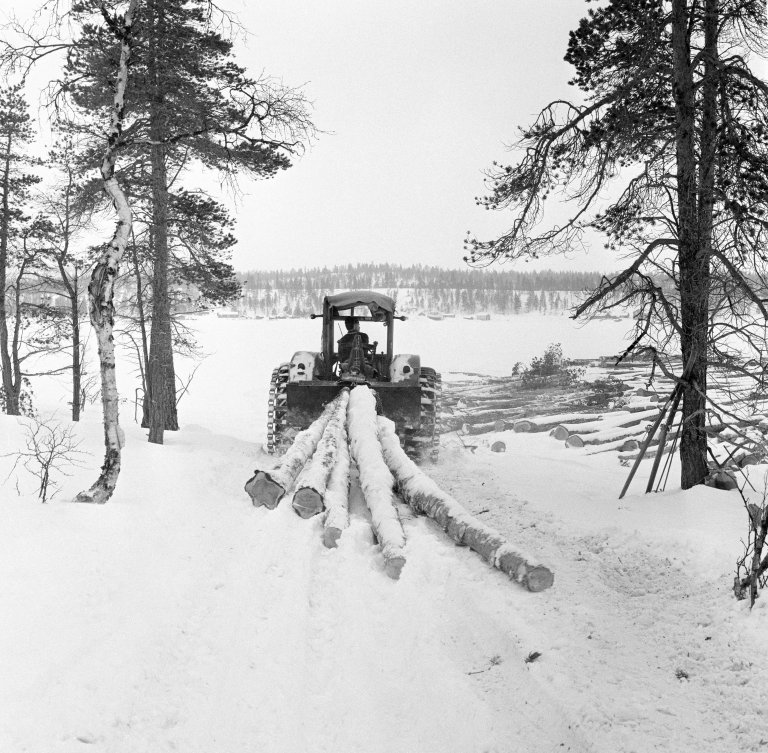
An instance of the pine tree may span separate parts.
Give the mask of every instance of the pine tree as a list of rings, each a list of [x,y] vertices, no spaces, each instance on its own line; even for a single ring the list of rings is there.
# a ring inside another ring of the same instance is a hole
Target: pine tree
[[[269,178],[290,165],[290,155],[312,129],[302,95],[266,79],[252,80],[232,59],[232,41],[224,38],[213,26],[208,15],[209,5],[202,0],[145,0],[135,30],[136,46],[127,96],[130,124],[124,135],[124,147],[131,155],[132,188],[151,205],[152,311],[148,376],[149,441],[162,443],[164,430],[177,428],[173,350],[168,277],[171,266],[170,223],[173,187],[191,166],[198,165],[219,171],[226,181],[234,181],[240,172],[256,178]],[[69,75],[74,101],[85,110],[107,107],[114,53],[101,27],[86,26],[76,54],[69,58]]]
[[[612,0],[590,11],[570,37],[566,58],[576,69],[572,83],[582,90],[574,101],[559,100],[544,107],[533,125],[523,130],[521,159],[514,165],[495,165],[490,175],[492,194],[478,201],[491,208],[512,207],[516,213],[510,231],[490,242],[469,238],[470,261],[533,257],[580,248],[586,228],[604,234],[608,246],[632,261],[619,273],[605,277],[575,314],[628,303],[641,311],[636,334],[626,352],[644,351],[681,386],[683,419],[680,439],[681,483],[685,489],[704,481],[707,475],[707,409],[715,407],[707,393],[709,367],[740,373],[747,369],[758,386],[765,383],[765,366],[756,366],[765,347],[763,324],[768,317],[762,281],[768,197],[768,86],[750,70],[748,50],[766,51],[766,5],[762,0]],[[544,202],[554,191],[577,204],[569,221],[541,229]],[[743,315],[742,301],[755,305],[762,322]],[[682,356],[682,369],[674,374],[673,357]],[[606,209],[602,203],[609,187],[614,200]]]
[[[24,263],[23,240],[29,225],[29,218],[26,213],[31,187],[40,181],[39,177],[27,171],[32,161],[26,151],[34,137],[22,85],[0,88],[0,369],[2,373],[2,393],[0,402],[5,412],[11,415],[19,415],[21,411],[20,399],[24,385],[19,348],[19,335],[21,308],[18,286],[15,294],[9,289],[9,272],[18,281]],[[9,324],[14,328],[9,332]]]

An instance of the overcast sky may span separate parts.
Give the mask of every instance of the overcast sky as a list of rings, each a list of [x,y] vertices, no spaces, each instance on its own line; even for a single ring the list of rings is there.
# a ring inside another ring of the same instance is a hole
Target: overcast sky
[[[508,159],[505,145],[515,139],[516,126],[529,123],[537,110],[551,98],[568,93],[569,66],[563,62],[569,31],[587,11],[584,0],[235,0],[226,6],[237,12],[251,35],[237,59],[254,73],[266,71],[292,86],[301,85],[314,104],[314,123],[323,132],[308,152],[290,169],[274,178],[251,186],[237,211],[239,247],[234,256],[237,268],[280,268],[365,261],[462,266],[463,239],[468,229],[485,238],[508,227],[509,213],[489,213],[475,205],[474,196],[483,193],[483,171],[495,159]],[[596,251],[567,263],[583,269],[613,269],[610,258]]]

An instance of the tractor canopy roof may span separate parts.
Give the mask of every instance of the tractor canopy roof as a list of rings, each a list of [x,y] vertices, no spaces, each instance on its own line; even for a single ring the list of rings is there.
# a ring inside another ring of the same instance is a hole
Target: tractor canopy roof
[[[358,306],[366,306],[370,309],[372,316],[376,316],[377,312],[385,312],[394,314],[395,308],[395,301],[387,295],[369,290],[356,290],[330,295],[325,297],[326,305],[337,310],[349,309]]]

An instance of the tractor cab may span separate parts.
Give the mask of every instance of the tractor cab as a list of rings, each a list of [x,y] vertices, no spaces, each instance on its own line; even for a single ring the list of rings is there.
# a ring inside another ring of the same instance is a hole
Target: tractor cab
[[[270,388],[267,445],[270,452],[278,451],[301,430],[307,428],[341,389],[365,383],[374,389],[383,414],[394,421],[398,433],[408,447],[426,449],[435,457],[437,445],[436,418],[441,379],[434,369],[422,367],[419,354],[394,354],[394,321],[407,319],[395,314],[395,301],[385,294],[362,289],[329,295],[324,298],[322,314],[312,314],[311,319],[322,318],[321,351],[298,350],[289,361],[281,364],[273,372]]]
[[[385,294],[369,291],[351,291],[325,297],[323,307],[323,327],[321,348],[322,378],[339,380],[348,383],[358,383],[372,381],[390,381],[390,370],[393,360],[393,323],[395,319],[405,320],[405,316],[395,316],[395,301]],[[378,336],[384,344],[379,350],[379,339],[371,340],[371,336]],[[370,332],[359,330],[368,323],[373,323],[373,327],[366,327]]]

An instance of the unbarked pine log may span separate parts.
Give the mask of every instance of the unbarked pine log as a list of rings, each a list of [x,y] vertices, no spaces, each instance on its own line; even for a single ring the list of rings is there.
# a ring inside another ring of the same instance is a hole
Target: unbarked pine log
[[[339,429],[338,448],[338,454],[327,484],[324,502],[327,511],[324,522],[323,544],[329,548],[336,547],[343,530],[349,526],[348,498],[350,479],[350,459],[346,424],[342,424]]]
[[[638,437],[632,437],[616,440],[602,444],[595,445],[588,448],[586,455],[592,455],[615,451],[624,452],[634,451],[639,449],[643,436],[639,435]],[[654,446],[659,443],[657,440],[651,442],[649,446]]]
[[[565,441],[573,434],[581,435],[600,432],[609,429],[634,426],[642,421],[652,419],[658,415],[658,408],[647,411],[638,412],[620,411],[605,414],[598,420],[583,423],[563,422],[554,427],[550,433],[556,440]]]
[[[565,443],[567,447],[574,447],[579,448],[587,446],[604,444],[622,439],[642,437],[645,433],[645,429],[639,425],[635,426],[611,428],[597,433],[581,435],[579,434],[573,434],[568,437]]]
[[[553,415],[533,416],[515,421],[513,427],[515,432],[542,432],[552,429],[559,424],[568,422],[569,423],[591,422],[600,419],[602,414],[597,413],[563,413]]]
[[[554,575],[550,569],[542,565],[531,563],[529,558],[520,553],[498,532],[471,515],[460,503],[442,490],[410,460],[402,449],[395,433],[394,423],[388,419],[379,417],[379,436],[385,460],[396,480],[399,492],[414,510],[427,515],[435,521],[457,544],[467,546],[476,552],[488,562],[531,591],[538,592],[551,587],[554,581]]]
[[[305,520],[324,511],[324,498],[329,477],[337,459],[342,432],[345,425],[349,391],[345,388],[339,396],[333,413],[325,428],[315,451],[300,473],[296,481],[292,504],[293,509]],[[342,439],[346,442],[345,434]]]
[[[256,469],[253,476],[245,483],[245,490],[251,498],[254,506],[263,505],[269,509],[274,509],[293,484],[296,478],[316,449],[319,441],[344,392],[343,391],[327,405],[320,416],[306,429],[299,432],[276,468],[265,470]]]
[[[347,422],[352,457],[357,464],[362,492],[371,514],[372,526],[384,556],[386,574],[393,578],[398,578],[405,563],[405,535],[395,506],[393,493],[394,479],[382,456],[382,448],[379,440],[375,396],[371,389],[365,386],[357,386],[352,391],[349,402]]]

